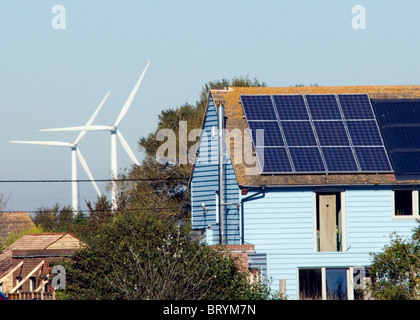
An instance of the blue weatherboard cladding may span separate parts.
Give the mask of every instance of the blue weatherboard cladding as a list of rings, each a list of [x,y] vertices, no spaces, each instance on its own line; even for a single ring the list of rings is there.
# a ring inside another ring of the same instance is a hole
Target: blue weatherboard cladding
[[[286,280],[286,294],[288,299],[298,299],[298,268],[320,268],[370,266],[372,257],[371,253],[381,252],[386,244],[390,244],[390,235],[395,232],[403,238],[411,237],[414,228],[418,225],[415,219],[400,219],[393,216],[394,207],[392,185],[369,185],[362,186],[340,183],[341,201],[341,209],[344,213],[344,251],[334,252],[316,252],[316,188],[308,185],[290,187],[279,184],[267,184],[263,194],[250,199],[249,197],[262,191],[257,184],[250,184],[247,195],[241,196],[231,161],[228,156],[226,167],[227,202],[237,203],[246,198],[250,200],[243,203],[243,219],[240,218],[240,209],[233,205],[227,208],[228,231],[227,236],[227,244],[241,244],[240,233],[243,227],[244,244],[254,245],[256,251],[247,255],[250,268],[261,268],[263,275],[267,276],[273,290],[279,290],[279,280]],[[217,137],[212,138],[212,127],[217,128],[217,112],[210,98],[203,126],[205,137],[201,139],[197,160],[193,171],[191,183],[192,209],[192,223],[194,229],[207,230],[205,239],[210,244],[218,244],[219,229],[216,220],[216,192],[218,188]],[[344,170],[355,165],[351,150],[347,146],[341,122],[333,123],[315,123],[326,136],[320,135],[318,144],[323,150],[324,160],[338,171]],[[285,148],[280,142],[283,137],[276,135],[270,136],[270,148],[256,146],[256,154],[274,152],[278,157]],[[361,113],[367,119],[371,116],[369,112],[360,110],[354,115],[345,103],[358,104],[350,99],[361,98],[344,96],[342,106],[343,113],[351,121],[357,121]],[[362,140],[370,137],[362,135],[354,135],[356,143],[354,152],[375,152],[372,148],[361,149],[359,145],[372,144]],[[248,119],[248,125],[256,130],[262,125],[258,120]],[[304,110],[300,113],[289,115],[291,120],[304,117]],[[277,129],[268,119],[264,119],[264,126]],[[261,114],[255,113],[250,117],[261,118]],[[339,133],[334,135],[327,134],[330,130]],[[372,131],[366,121],[366,131]],[[283,172],[290,172],[290,168],[284,167]],[[268,104],[262,96],[262,104]],[[352,124],[346,128],[352,132]],[[292,156],[300,156],[295,154],[292,146]],[[388,144],[395,142],[389,138]],[[203,203],[208,209],[203,211]],[[336,160],[339,153],[341,161]],[[343,158],[349,160],[343,164]],[[335,146],[340,143],[340,150]],[[211,232],[206,228],[211,225]],[[294,101],[295,106],[299,101]]]
[[[216,222],[217,203],[216,194],[218,190],[218,140],[217,136],[212,137],[213,128],[218,128],[217,113],[212,99],[210,98],[203,126],[203,131],[193,172],[191,182],[192,224],[193,229],[206,231],[205,241],[209,244],[218,244],[219,240],[219,226]],[[226,184],[226,202],[231,204],[226,207],[227,244],[240,244],[240,234],[239,223],[240,207],[235,204],[239,204],[239,190],[232,164],[228,155],[225,162]],[[226,149],[225,154],[229,154]]]
[[[298,299],[298,290],[297,273],[298,268],[319,267],[342,267],[369,266],[371,262],[371,252],[380,252],[389,241],[391,233],[396,232],[403,237],[411,237],[413,228],[417,226],[416,220],[393,220],[392,189],[366,189],[348,188],[345,192],[345,202],[343,206],[345,211],[346,233],[346,252],[316,252],[314,237],[314,190],[310,188],[294,189],[266,189],[264,197],[245,203],[244,226],[245,243],[255,245],[256,254],[266,254],[267,266],[267,274],[273,290],[279,290],[279,279],[286,279],[287,295],[289,299]]]

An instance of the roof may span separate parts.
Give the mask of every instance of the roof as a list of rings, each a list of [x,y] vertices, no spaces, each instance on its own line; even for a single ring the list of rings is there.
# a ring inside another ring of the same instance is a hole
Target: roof
[[[241,134],[241,141],[249,141],[251,138],[247,131],[247,125],[243,109],[240,103],[240,96],[242,95],[317,94],[368,94],[371,99],[420,99],[420,86],[408,85],[401,85],[399,86],[341,86],[319,87],[240,87],[212,88],[210,94],[216,106],[222,103],[225,109],[226,129],[231,133],[236,129],[234,134],[230,134],[231,140],[227,142],[235,173],[240,186],[312,186],[317,185],[321,186],[330,185],[368,185],[419,184],[420,180],[402,180],[396,179],[395,175],[391,173],[362,173],[340,174],[281,174],[263,175],[258,172],[251,170],[256,164],[247,165],[243,160],[243,150],[235,150],[233,137],[237,134]],[[237,161],[234,159],[242,159]]]
[[[14,232],[18,232],[25,229],[28,229],[34,226],[34,224],[28,212],[2,212],[0,215],[0,243],[4,241],[9,235]]]
[[[38,250],[47,249],[51,245],[68,233],[40,233],[38,234],[27,234],[23,236],[17,240],[5,249],[5,251],[14,250]]]
[[[68,233],[40,233],[38,234],[27,234],[23,236],[7,247],[0,255],[0,276],[9,270],[12,265],[12,256],[13,252],[27,252],[31,251],[34,252],[40,252],[46,250],[53,250],[57,251],[57,249],[66,249],[66,253],[72,248],[73,252],[76,247],[75,245],[69,246],[56,246],[57,242],[64,239],[65,237],[71,240],[78,240],[77,238]]]

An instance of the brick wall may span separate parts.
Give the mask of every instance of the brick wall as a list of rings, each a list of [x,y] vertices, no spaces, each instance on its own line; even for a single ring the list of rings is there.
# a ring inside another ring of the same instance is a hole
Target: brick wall
[[[224,245],[220,247],[222,251],[230,253],[232,256],[240,258],[239,259],[239,268],[241,271],[248,272],[248,266],[249,268],[248,259],[248,254],[250,253],[254,253],[255,249],[254,245]]]
[[[12,252],[12,268],[23,261],[23,265],[14,272],[12,276],[12,281],[13,283],[11,289],[17,285],[17,276],[22,280],[35,268],[43,261],[44,261],[43,265],[35,271],[37,272],[30,276],[35,278],[35,286],[34,290],[44,281],[54,265],[59,264],[62,259],[69,256],[71,252],[70,251],[74,252],[74,250],[17,250]],[[23,283],[21,289],[17,290],[23,292],[30,292],[30,281],[29,279]],[[52,293],[54,290],[49,284],[47,293]],[[43,287],[40,291],[45,292]]]

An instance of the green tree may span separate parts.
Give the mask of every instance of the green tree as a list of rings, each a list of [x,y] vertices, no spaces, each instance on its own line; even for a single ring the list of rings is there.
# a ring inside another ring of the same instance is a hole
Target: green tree
[[[21,230],[11,232],[7,237],[7,238],[0,242],[0,252],[10,245],[23,236],[27,234],[31,234],[42,233],[45,231],[40,227],[38,226],[30,226],[32,227],[28,227]]]
[[[371,269],[371,276],[372,282],[369,288],[372,294],[376,299],[385,300],[407,300],[420,299],[420,240],[418,236],[420,232],[420,227],[417,227],[412,237],[408,239],[404,239],[396,234],[391,235],[391,241],[389,245],[385,246],[382,252],[376,254],[372,254],[373,258]]]
[[[63,299],[71,299],[108,300],[112,299],[135,300],[151,299],[156,300],[224,299],[265,299],[271,297],[269,288],[263,283],[252,285],[247,281],[245,273],[239,271],[236,259],[229,255],[190,238],[189,228],[185,225],[179,224],[173,216],[143,211],[135,212],[131,211],[124,213],[116,213],[113,219],[102,224],[95,236],[89,239],[87,245],[73,256],[71,261],[66,262],[67,289],[57,296]]]
[[[35,225],[41,228],[46,232],[77,232],[81,227],[87,223],[87,218],[80,211],[78,214],[74,215],[73,211],[70,206],[63,206],[61,209],[58,203],[51,207],[42,207],[37,210],[33,216],[32,219]]]
[[[255,79],[251,80],[247,77],[236,77],[231,80],[225,79],[209,82],[204,85],[199,95],[199,100],[193,105],[187,103],[176,108],[167,109],[161,112],[156,130],[146,137],[142,137],[139,141],[139,147],[146,154],[140,166],[134,166],[121,177],[130,181],[124,183],[120,183],[120,187],[123,192],[119,202],[125,204],[128,208],[143,209],[167,212],[179,217],[187,218],[190,210],[190,196],[188,190],[188,179],[192,172],[192,164],[195,157],[195,151],[193,147],[198,141],[187,141],[187,145],[182,147],[186,150],[191,151],[188,156],[190,160],[185,163],[162,161],[156,158],[157,151],[162,142],[157,139],[158,132],[163,129],[171,129],[175,134],[177,147],[184,142],[179,140],[180,121],[186,121],[188,135],[192,129],[201,129],[209,92],[212,87],[263,87],[267,85]]]

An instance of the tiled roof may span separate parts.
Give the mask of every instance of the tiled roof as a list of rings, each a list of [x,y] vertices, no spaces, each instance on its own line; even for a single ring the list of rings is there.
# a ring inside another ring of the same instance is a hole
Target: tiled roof
[[[39,234],[27,234],[23,236],[7,247],[3,251],[0,255],[0,277],[9,270],[12,264],[12,252],[16,250],[28,251],[33,250],[45,250],[53,244],[69,233],[41,233]]]
[[[0,255],[0,277],[4,275],[12,266],[12,251],[8,251],[1,254]]]
[[[64,236],[67,233],[40,233],[38,234],[29,234],[25,235],[13,243],[4,250],[40,250],[45,249],[52,244]]]
[[[230,133],[234,129],[241,134],[241,141],[250,140],[249,134],[246,132],[247,125],[242,107],[240,103],[240,95],[275,94],[338,94],[361,93],[368,94],[371,99],[420,99],[420,86],[402,86],[342,86],[320,87],[246,87],[212,88],[211,94],[216,106],[222,102],[225,108],[226,128]],[[255,164],[247,165],[244,160],[243,149],[235,151],[234,144],[233,134],[228,145],[235,172],[239,185],[244,186],[269,186],[292,185],[296,186],[305,185],[352,185],[387,184],[395,184],[420,183],[420,181],[413,180],[407,181],[397,180],[394,174],[324,174],[287,175],[287,174],[270,175],[252,174],[248,170],[256,166]],[[243,159],[240,161],[235,161],[235,159]]]

